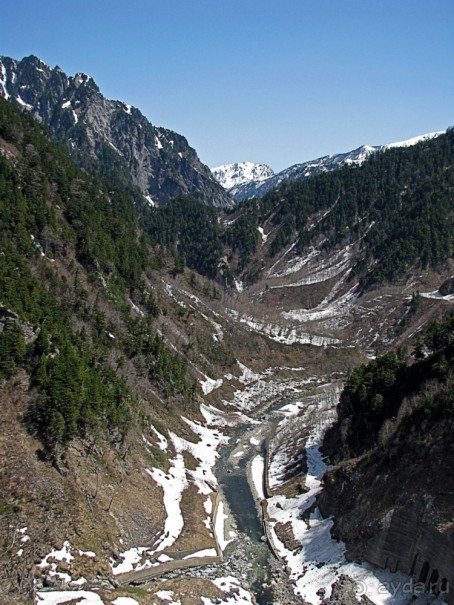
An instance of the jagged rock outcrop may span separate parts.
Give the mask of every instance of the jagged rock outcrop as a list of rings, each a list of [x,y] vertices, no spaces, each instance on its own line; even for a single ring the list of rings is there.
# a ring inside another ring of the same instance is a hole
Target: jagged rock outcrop
[[[183,136],[165,128],[153,126],[139,110],[125,103],[106,99],[90,76],[81,73],[69,78],[58,66],[52,69],[34,55],[17,61],[8,57],[0,57],[0,95],[17,105],[28,110],[49,127],[55,137],[67,145],[80,165],[85,168],[95,168],[98,173],[138,187],[150,205],[163,204],[173,197],[183,194],[191,195],[210,205],[227,206],[232,204],[230,197],[216,181],[208,167],[201,163],[195,151]]]
[[[357,603],[364,605],[371,605],[374,603],[365,595],[359,595],[357,583],[350,577],[343,574],[339,578],[333,585],[331,591],[331,596],[327,599],[323,600],[322,605],[343,605]]]
[[[0,304],[0,334],[9,332],[18,328],[23,335],[25,343],[29,344],[35,341],[39,333],[39,329],[35,330],[31,325],[21,319],[18,314]]]

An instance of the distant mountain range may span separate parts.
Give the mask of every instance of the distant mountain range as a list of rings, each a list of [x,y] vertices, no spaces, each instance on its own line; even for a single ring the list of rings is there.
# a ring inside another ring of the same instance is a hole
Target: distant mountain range
[[[251,162],[237,163],[212,168],[212,173],[219,182],[230,194],[236,202],[253,197],[261,197],[269,191],[284,182],[289,182],[303,179],[318,174],[335,170],[344,165],[359,165],[374,153],[396,147],[408,147],[429,139],[439,136],[444,131],[440,131],[417,136],[404,141],[378,146],[364,145],[352,151],[344,153],[329,155],[313,160],[291,166],[276,174],[268,166],[261,164],[255,164]]]
[[[105,99],[91,76],[81,73],[68,77],[58,66],[52,69],[36,56],[29,56],[19,61],[6,57],[0,57],[0,95],[17,106],[25,109],[48,126],[55,137],[69,147],[74,158],[85,169],[94,170],[114,182],[137,187],[149,205],[165,204],[173,197],[182,194],[190,195],[208,204],[216,206],[227,206],[232,204],[230,197],[214,179],[208,167],[201,163],[195,150],[191,148],[184,137],[170,130],[152,125],[138,109],[121,101]]]

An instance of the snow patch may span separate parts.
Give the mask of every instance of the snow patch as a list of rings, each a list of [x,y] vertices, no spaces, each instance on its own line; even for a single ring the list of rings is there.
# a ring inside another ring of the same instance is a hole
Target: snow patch
[[[262,375],[254,372],[239,361],[237,359],[237,363],[242,373],[238,380],[241,383],[247,385],[262,378]]]
[[[269,236],[265,234],[263,228],[259,226],[258,228],[257,228],[260,234],[262,239],[262,243],[265,243],[267,241],[268,237]]]
[[[208,395],[210,393],[214,390],[218,388],[223,384],[223,380],[222,378],[217,380],[209,378],[210,377],[205,376],[206,380],[204,381],[200,381],[200,382],[202,389],[204,395]]]
[[[172,601],[174,597],[174,592],[172,591],[164,590],[160,590],[155,593],[158,598],[165,601]]]
[[[235,290],[236,289],[239,293],[243,292],[244,288],[243,282],[240,280],[234,279]]]
[[[33,108],[33,106],[24,102],[20,96],[18,94],[15,99],[21,106],[28,110],[32,110]]]
[[[7,90],[7,74],[5,66],[0,62],[0,85],[2,89],[3,93],[2,96],[7,100],[11,97]]]
[[[445,131],[438,131],[434,132],[428,133],[421,135],[402,141],[384,145],[380,148],[383,150],[399,147],[409,147],[425,141],[430,140],[439,136],[445,133]]]
[[[37,596],[36,605],[60,605],[64,603],[70,603],[73,601],[77,601],[77,605],[103,605],[103,602],[99,594],[89,591],[78,590],[76,591],[38,591]]]
[[[65,541],[62,548],[57,550],[54,550],[47,554],[37,566],[37,567],[44,568],[50,565],[57,565],[49,563],[49,559],[53,558],[58,561],[65,561],[69,563],[75,558],[71,553],[71,547],[69,541]]]
[[[114,145],[112,141],[108,140],[107,141],[107,142],[112,149],[118,154],[121,156],[123,156],[123,153]]]
[[[172,461],[172,466],[169,470],[168,474],[160,469],[155,468],[145,470],[163,490],[163,501],[166,512],[166,518],[164,526],[164,531],[159,539],[160,543],[156,550],[160,551],[172,545],[179,536],[184,526],[184,522],[180,506],[183,491],[187,488],[188,484],[186,477],[186,471],[182,454],[178,454]],[[115,567],[114,573],[120,573]]]
[[[245,324],[254,331],[280,343],[289,345],[294,343],[305,344],[310,344],[316,346],[331,346],[340,345],[341,341],[336,338],[306,332],[300,327],[286,327],[281,325],[267,324],[262,323],[250,316],[243,315],[238,318],[240,322]]]
[[[144,196],[144,197],[147,203],[150,207],[156,207],[158,204],[152,199],[150,195],[149,195]]]
[[[221,600],[221,603],[225,603],[227,605],[252,605],[255,600],[253,601],[250,593],[240,586],[240,582],[238,579],[232,576],[214,578],[213,582],[219,589],[226,593],[227,598]],[[202,597],[203,605],[209,605],[220,602],[218,600],[214,601],[208,598]]]
[[[233,538],[226,540],[225,535],[224,529],[225,521],[228,517],[228,515],[224,513],[224,504],[221,499],[218,505],[216,517],[214,525],[217,541],[221,550],[224,551],[226,547],[229,543],[233,541]]]
[[[215,548],[211,548],[207,549],[204,549],[190,554],[185,556],[184,559],[209,557],[215,557],[217,556],[217,552]]]
[[[128,302],[129,302],[132,308],[136,313],[142,317],[146,316],[145,315],[143,311],[136,305],[134,303],[130,298],[128,298]]]
[[[160,449],[164,451],[167,451],[168,447],[168,441],[165,436],[161,433],[152,425],[150,425],[150,430],[154,433],[158,440],[157,444]]]
[[[241,423],[258,423],[240,412],[233,412],[226,413],[210,405],[201,404],[200,409],[201,412],[204,417],[205,421],[208,426],[228,426],[230,427],[235,426]]]
[[[251,162],[242,162],[240,163],[228,164],[215,167],[211,169],[214,177],[224,188],[229,189],[235,186],[253,181],[258,182],[265,180],[274,175],[274,171],[268,166],[264,164],[259,164]]]
[[[261,500],[265,498],[264,488],[263,484],[264,470],[265,466],[263,457],[261,455],[257,455],[257,456],[253,458],[251,465],[251,475],[254,489],[256,493],[256,497]]]
[[[445,295],[439,294],[441,293],[437,290],[432,292],[420,293],[420,294],[423,298],[440,300],[447,301],[454,301],[454,294]]]
[[[113,605],[139,605],[139,603],[134,599],[130,597],[126,597],[122,596],[124,597],[118,597],[114,600],[112,602]]]

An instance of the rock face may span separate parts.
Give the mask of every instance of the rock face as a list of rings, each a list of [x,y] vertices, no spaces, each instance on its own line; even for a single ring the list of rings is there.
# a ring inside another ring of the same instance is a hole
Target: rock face
[[[454,294],[454,277],[451,277],[444,281],[442,285],[441,285],[439,289],[439,293],[443,296]]]
[[[0,95],[16,105],[26,109],[48,126],[56,138],[68,145],[79,164],[86,169],[96,160],[96,170],[105,176],[114,177],[127,185],[131,183],[139,188],[149,205],[164,204],[172,197],[183,194],[191,195],[210,205],[227,206],[232,204],[230,197],[216,181],[207,166],[203,165],[184,137],[170,130],[152,125],[139,110],[120,101],[107,100],[89,75],[79,73],[70,78],[58,67],[52,69],[36,57],[30,56],[19,61],[6,57],[0,57]]]
[[[23,336],[26,344],[29,344],[35,341],[39,333],[39,330],[35,331],[31,325],[21,319],[18,314],[6,308],[0,303],[0,334],[9,332],[17,328],[19,329]]]
[[[449,586],[453,586],[454,554],[454,535],[438,531],[426,521],[426,507],[418,502],[412,502],[405,507],[392,513],[389,525],[384,527],[370,542],[367,555],[369,561],[381,567],[386,567],[394,571],[400,570],[412,576],[416,582],[426,589],[437,594],[440,592],[446,594],[446,599],[449,604],[454,602],[453,594],[449,597],[448,590]]]
[[[350,560],[365,560],[380,567],[409,574],[413,579],[415,592],[427,590],[436,594],[443,593],[448,604],[454,603],[453,595],[449,593],[449,587],[453,586],[454,554],[454,532],[435,525],[434,518],[439,503],[428,498],[416,500],[414,495],[409,495],[407,503],[401,502],[388,510],[377,510],[377,504],[372,501],[377,495],[372,496],[372,487],[368,490],[359,486],[360,476],[356,480],[346,479],[339,490],[340,476],[326,479],[328,490],[321,499],[323,514],[336,514],[333,536],[346,540],[348,547],[347,555]],[[387,496],[399,489],[388,475],[386,482],[379,478],[380,488],[387,491]],[[341,501],[342,497],[351,502],[353,493],[356,502],[348,513]],[[333,491],[339,491],[336,499]],[[384,498],[377,497],[383,503]],[[334,500],[328,504],[328,498]]]
[[[357,595],[357,589],[356,582],[350,577],[342,574],[337,581],[333,584],[330,598],[323,600],[322,605],[341,605],[361,603],[363,605],[373,605],[372,601],[365,595]]]
[[[433,361],[421,362],[411,375],[410,388],[398,409],[394,409],[382,426],[378,443],[353,453],[346,443],[346,436],[351,429],[351,416],[343,411],[339,417],[337,425],[327,433],[323,449],[332,459],[342,453],[340,462],[324,476],[325,489],[318,500],[323,516],[334,516],[333,536],[346,542],[348,559],[360,559],[393,571],[401,571],[413,577],[415,591],[428,590],[436,594],[443,593],[448,605],[454,604],[454,591],[448,589],[454,586],[454,526],[452,514],[454,507],[454,446],[452,440],[454,426],[452,382],[452,348],[448,347],[434,355]],[[420,382],[414,377],[420,374],[428,377]],[[402,389],[402,380],[394,385],[394,390]],[[431,362],[433,371],[427,369]]]

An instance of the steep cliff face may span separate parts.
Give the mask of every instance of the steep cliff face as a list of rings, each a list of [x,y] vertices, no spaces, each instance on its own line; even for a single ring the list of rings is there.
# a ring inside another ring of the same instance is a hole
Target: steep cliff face
[[[123,184],[131,183],[138,187],[150,205],[163,204],[176,195],[189,194],[209,204],[217,206],[227,206],[233,204],[228,195],[213,177],[209,168],[201,163],[195,151],[183,136],[165,128],[153,126],[138,109],[119,101],[105,99],[92,77],[81,73],[69,78],[58,66],[52,69],[36,57],[30,56],[19,61],[6,57],[0,57],[0,95],[18,106],[26,109],[48,126],[56,138],[68,145],[73,155],[84,168],[93,167],[96,161],[96,171],[110,178],[120,179]]]
[[[327,433],[324,444],[325,452],[339,463],[324,476],[325,488],[319,501],[323,515],[334,515],[333,536],[346,541],[349,558],[365,560],[379,566],[410,574],[421,589],[425,588],[435,593],[444,593],[448,604],[454,603],[454,593],[448,589],[454,586],[454,525],[452,515],[454,504],[454,445],[452,441],[454,426],[453,364],[452,347],[452,315],[444,339],[448,344],[411,368],[401,367],[391,382],[380,367],[375,373],[376,379],[387,383],[381,394],[378,387],[370,399],[365,392],[373,382],[372,374],[363,374],[358,393],[363,402],[362,410],[356,409],[353,397],[342,396],[337,424]],[[374,414],[365,409],[370,401],[372,407],[382,405],[383,412],[381,422],[374,422]],[[368,432],[367,438],[361,439],[361,432]],[[387,407],[389,399],[394,396],[394,402]]]

